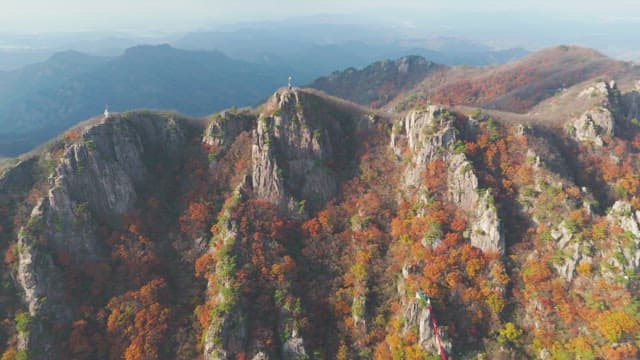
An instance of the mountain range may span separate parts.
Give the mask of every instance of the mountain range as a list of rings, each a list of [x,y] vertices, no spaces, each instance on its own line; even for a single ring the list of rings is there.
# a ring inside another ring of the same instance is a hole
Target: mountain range
[[[119,112],[80,123],[44,146],[6,166],[0,177],[0,249],[4,254],[0,295],[0,348],[3,359],[518,359],[637,359],[640,322],[637,272],[640,266],[640,70],[635,64],[615,61],[589,49],[563,46],[540,51],[512,63],[485,68],[447,67],[413,56],[334,73],[306,87],[280,88],[259,105],[196,118],[166,112],[144,111]]]
[[[387,56],[414,51],[448,62],[467,61],[474,63],[503,62],[522,55],[524,51],[518,50],[499,52],[478,46],[466,52],[456,51],[457,46],[449,48],[445,52],[429,51],[418,47],[410,48],[384,44],[374,45],[362,42],[335,43],[328,45],[303,45],[291,40],[287,42],[281,31],[237,31],[232,33],[194,33],[174,42],[189,50],[178,49],[169,45],[141,46],[129,48],[120,56],[95,56],[73,51],[58,52],[45,62],[29,65],[20,70],[0,72],[0,156],[14,156],[29,150],[81,120],[102,112],[106,104],[116,111],[137,108],[147,108],[178,111],[193,116],[201,116],[233,106],[252,106],[265,99],[273,89],[286,83],[291,74],[297,83],[306,83],[335,69],[362,65]],[[233,54],[231,58],[217,50],[221,48]]]
[[[115,111],[137,108],[172,110],[194,116],[201,116],[233,106],[253,106],[267,98],[273,89],[286,83],[289,76],[293,76],[295,84],[306,84],[337,69],[363,66],[380,59],[394,58],[407,54],[422,55],[431,61],[451,65],[467,64],[481,66],[506,62],[527,54],[523,49],[496,50],[486,46],[455,39],[413,39],[400,41],[397,32],[382,28],[371,29],[361,25],[333,26],[329,32],[326,25],[277,23],[254,27],[246,27],[138,40],[166,44],[129,47],[136,39],[115,35],[88,34],[75,36],[19,37],[13,41],[54,54],[47,60],[10,71],[0,71],[0,157],[11,157],[30,150],[73,124],[99,113],[108,105]],[[71,51],[53,52],[62,48],[80,49]],[[0,46],[11,46],[13,42],[5,40]]]
[[[29,66],[22,70],[0,75],[0,125],[0,155],[16,155],[32,148],[81,120],[102,112],[107,105],[114,111],[136,108],[175,110],[199,117],[228,107],[252,105],[264,99],[270,90],[284,83],[291,72],[285,67],[254,64],[231,59],[219,52],[178,50],[167,45],[132,47],[116,58],[94,57],[75,52],[68,52],[57,54],[44,63]]]

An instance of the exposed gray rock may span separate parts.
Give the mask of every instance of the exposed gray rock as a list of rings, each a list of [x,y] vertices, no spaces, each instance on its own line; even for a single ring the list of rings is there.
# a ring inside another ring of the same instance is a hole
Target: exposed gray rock
[[[423,111],[411,111],[398,123],[394,124],[391,137],[391,146],[396,156],[402,156],[406,145],[412,154],[412,164],[407,167],[404,174],[405,185],[412,186],[418,185],[422,171],[427,163],[437,157],[445,158],[448,154],[448,150],[456,141],[456,130],[453,124],[453,116],[445,109],[431,104]]]
[[[240,133],[244,131],[249,131],[256,120],[255,116],[248,112],[238,112],[224,111],[214,117],[206,128],[202,139],[203,143],[212,146],[222,147],[231,144]]]
[[[361,295],[359,296],[354,296],[352,303],[352,317],[355,327],[361,330],[366,331],[366,320],[364,317],[364,315],[367,304],[365,295]]]
[[[257,195],[277,205],[282,213],[292,218],[305,218],[308,211],[308,206],[323,203],[336,193],[337,187],[335,178],[326,164],[335,160],[333,141],[339,141],[344,135],[336,124],[324,123],[319,120],[311,119],[305,114],[303,100],[308,95],[296,89],[277,91],[269,102],[277,109],[271,114],[261,114],[257,128],[253,134],[252,160],[253,164],[252,178],[254,191]]]
[[[117,226],[120,216],[132,208],[138,197],[137,192],[146,186],[153,162],[162,160],[166,163],[173,163],[180,159],[186,144],[187,125],[185,121],[177,121],[151,114],[132,113],[124,117],[114,117],[84,130],[81,142],[68,146],[49,180],[51,188],[34,209],[26,225],[21,229],[18,241],[19,249],[18,281],[24,292],[30,315],[34,318],[33,330],[23,334],[20,343],[28,350],[42,355],[42,359],[55,358],[59,355],[57,347],[64,333],[53,329],[65,329],[70,325],[73,304],[64,299],[64,281],[61,272],[52,261],[52,254],[60,253],[69,254],[71,261],[78,263],[100,259],[106,255],[103,242],[97,233],[98,220]]]
[[[418,329],[418,343],[423,350],[428,353],[437,354],[439,353],[439,347],[431,322],[431,312],[427,306],[416,301],[411,301],[403,306],[403,315],[405,320],[403,332],[409,331],[412,329]],[[445,352],[450,353],[452,348],[451,343],[444,337],[447,335],[441,332],[440,337]]]
[[[588,141],[593,143],[597,146],[603,146],[603,136],[607,135],[611,137],[614,133],[615,120],[612,112],[608,109],[601,106],[597,106],[583,114],[573,122],[569,131],[574,138],[579,141]]]
[[[282,360],[295,360],[302,359],[306,358],[306,353],[303,340],[297,333],[297,331],[294,331],[289,339],[283,344],[282,351]]]
[[[61,271],[55,266],[51,255],[42,245],[40,240],[43,235],[43,223],[45,216],[44,212],[47,199],[41,199],[39,203],[33,210],[28,225],[21,230],[18,240],[18,260],[17,280],[24,293],[24,299],[27,305],[29,314],[33,320],[27,332],[18,334],[18,350],[25,351],[35,354],[40,354],[42,359],[56,359],[59,354],[55,346],[56,334],[52,332],[48,325],[52,323],[65,325],[71,323],[71,310],[65,303],[63,285],[64,287],[64,277]]]
[[[608,97],[610,89],[609,84],[603,81],[601,81],[583,90],[578,96],[579,97]]]
[[[475,175],[472,164],[466,158],[465,154],[456,154],[451,157],[449,164],[447,183],[451,201],[463,210],[467,215],[471,231],[470,236],[471,244],[481,249],[486,252],[496,252],[503,253],[505,249],[505,242],[496,208],[493,202],[493,197],[489,191],[484,191],[479,188],[477,176]]]
[[[486,252],[495,252],[504,253],[505,247],[505,242],[501,227],[501,223],[495,207],[493,197],[489,191],[484,191],[479,197],[474,221],[472,222],[470,239],[472,245],[481,249]]]
[[[522,136],[533,135],[535,132],[533,128],[526,124],[518,124],[515,130],[515,134],[518,136]]]
[[[604,82],[600,82],[582,92],[579,97],[589,96],[599,99],[599,104],[581,115],[581,116],[571,122],[568,128],[569,134],[579,141],[586,141],[591,142],[597,146],[603,146],[603,136],[614,136],[617,121],[623,121],[624,103],[623,98],[614,80],[608,83]]]
[[[248,334],[246,320],[241,308],[236,307],[233,311],[223,317],[212,322],[206,330],[203,347],[204,351],[204,358],[207,360],[222,360],[231,359],[230,355],[231,353],[243,351],[246,344]]]
[[[287,203],[284,187],[283,178],[283,171],[276,162],[275,151],[272,144],[272,136],[268,130],[266,122],[261,121],[258,126],[257,130],[254,131],[254,142],[252,146],[252,183],[256,195],[269,201],[275,204]]]
[[[563,249],[563,250],[567,255],[560,264],[553,264],[556,270],[567,282],[571,282],[573,278],[575,272],[576,266],[580,261],[582,257],[579,250],[580,249],[580,245],[576,243],[573,243]]]
[[[623,272],[628,268],[637,271],[640,269],[640,211],[633,211],[631,204],[623,201],[616,201],[607,216],[609,221],[621,227],[624,231],[629,233],[632,236],[633,246],[621,246],[618,250],[624,257],[624,261],[621,263],[620,259],[613,258],[612,260],[616,262]]]
[[[452,157],[449,163],[448,181],[447,182],[449,192],[452,202],[468,211],[472,211],[478,203],[479,197],[477,192],[478,186],[478,179],[473,170],[473,165],[469,162],[464,154],[457,154]]]

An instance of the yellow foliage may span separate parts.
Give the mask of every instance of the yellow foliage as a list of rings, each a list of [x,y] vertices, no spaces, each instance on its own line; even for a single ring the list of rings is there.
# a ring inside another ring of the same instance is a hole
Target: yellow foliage
[[[4,352],[1,358],[1,360],[13,360],[16,358],[17,352],[16,354],[16,349],[12,347],[10,347]]]
[[[465,268],[467,275],[467,277],[471,280],[475,279],[476,275],[478,272],[482,267],[482,261],[478,258],[473,258],[467,263]]]
[[[571,352],[576,354],[578,358],[585,359],[594,359],[593,351],[592,347],[588,339],[581,335],[579,336],[572,338],[566,346]]]
[[[600,333],[611,342],[618,342],[624,333],[628,333],[637,329],[637,322],[625,312],[620,310],[615,311],[607,311],[601,314],[598,317],[596,325]]]
[[[338,351],[336,355],[336,360],[346,360],[349,358],[348,353],[348,349],[344,341],[342,341],[339,347]]]
[[[592,268],[590,263],[586,262],[582,262],[576,267],[576,271],[577,271],[579,275],[587,277],[591,275],[592,271]]]
[[[495,293],[491,293],[486,300],[486,302],[493,313],[497,315],[501,313],[505,305],[505,302],[501,295]]]

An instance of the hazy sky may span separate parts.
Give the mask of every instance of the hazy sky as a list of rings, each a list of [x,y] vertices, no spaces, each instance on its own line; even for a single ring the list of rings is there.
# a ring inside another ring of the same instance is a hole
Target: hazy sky
[[[354,23],[391,26],[411,37],[445,36],[469,39],[501,48],[522,47],[532,50],[559,44],[574,44],[592,47],[618,58],[640,61],[640,47],[637,36],[640,26],[640,0],[390,0],[127,0],[0,0],[0,46],[24,46],[24,44],[2,44],[14,34],[75,33],[92,31],[123,32],[138,39],[159,39],[167,41],[183,32],[218,29],[222,26],[238,23],[297,19],[300,23],[319,22]],[[305,18],[314,15],[325,15],[318,18]]]
[[[508,0],[441,0],[437,1],[421,0],[237,0],[29,0],[0,0],[0,31],[20,32],[101,30],[128,29],[188,30],[205,26],[242,21],[280,19],[298,15],[310,15],[320,13],[364,14],[400,18],[408,14],[414,15],[413,21],[423,13],[439,12],[443,13],[470,12],[484,13],[533,11],[548,15],[587,18],[599,21],[617,21],[621,20],[640,21],[640,0],[524,0],[518,1]]]

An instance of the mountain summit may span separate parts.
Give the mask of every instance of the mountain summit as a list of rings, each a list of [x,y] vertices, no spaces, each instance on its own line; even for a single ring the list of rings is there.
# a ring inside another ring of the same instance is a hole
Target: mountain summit
[[[638,357],[640,322],[637,295],[640,252],[640,96],[636,68],[575,48],[557,48],[505,66],[481,70],[438,67],[416,57],[376,64],[360,72],[350,70],[318,82],[355,98],[370,74],[381,74],[380,84],[392,83],[399,94],[380,111],[311,89],[280,88],[256,109],[230,109],[201,120],[152,110],[117,113],[78,125],[20,162],[10,165],[0,176],[0,247],[4,255],[0,296],[2,358],[74,359],[381,359],[574,358],[629,359]],[[497,82],[459,103],[453,84],[482,84],[493,80]],[[527,106],[511,108],[510,97],[527,98]],[[447,95],[452,105],[424,101]],[[416,91],[410,101],[394,102],[407,96],[406,86]],[[440,87],[423,87],[437,78]]]

